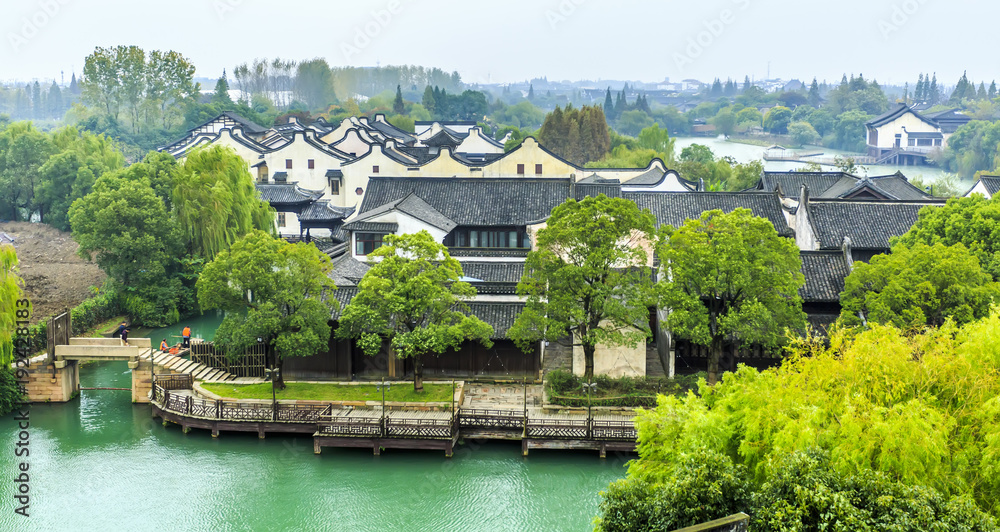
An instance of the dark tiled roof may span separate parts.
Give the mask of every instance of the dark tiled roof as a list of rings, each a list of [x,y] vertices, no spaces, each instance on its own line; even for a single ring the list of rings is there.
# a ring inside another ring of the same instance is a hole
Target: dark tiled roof
[[[804,302],[832,302],[839,301],[839,297],[844,288],[844,280],[850,272],[842,250],[834,251],[802,251],[800,255],[802,260],[802,272],[805,277],[805,285],[798,291]]]
[[[851,239],[852,246],[864,249],[889,249],[889,238],[906,233],[917,220],[919,210],[928,205],[942,206],[944,202],[907,202],[828,200],[814,200],[809,202],[809,221],[817,237],[821,249],[839,249],[845,236]]]
[[[355,259],[348,254],[333,260],[332,263],[333,268],[328,276],[332,279],[338,288],[357,286],[361,278],[366,274],[370,267],[367,263]]]
[[[354,212],[354,207],[339,207],[330,204],[328,200],[320,200],[306,207],[299,216],[300,222],[331,222],[345,219]]]
[[[765,172],[757,188],[770,193],[780,186],[782,196],[798,198],[802,185],[806,185],[809,189],[810,194],[814,197],[819,197],[827,190],[846,178],[854,180],[857,179],[843,172]]]
[[[374,218],[393,211],[402,212],[416,219],[448,232],[455,228],[457,224],[430,205],[414,193],[410,193],[401,199],[395,200],[362,213],[356,218],[359,222]]]
[[[386,122],[381,122],[371,118],[368,123],[369,127],[376,130],[385,135],[392,138],[398,139],[407,144],[415,143],[415,138],[410,134]]]
[[[912,110],[904,103],[899,103],[888,111],[866,123],[867,126],[875,127],[879,127],[896,119],[909,112],[925,123],[934,127],[938,127],[938,124],[917,112]]]
[[[524,178],[391,178],[375,176],[371,178],[360,209],[361,215],[413,193],[439,212],[459,225],[470,226],[497,226],[510,225],[519,226],[548,217],[552,209],[566,200],[570,192],[569,179],[551,178],[538,179]]]
[[[339,307],[332,310],[331,317],[334,321],[338,319],[344,307],[358,294],[359,290],[357,287],[351,286],[341,288],[338,284],[338,289],[332,293],[333,298],[339,302]]]
[[[406,165],[413,165],[420,166],[434,160],[439,156],[439,152],[437,148],[432,148],[424,146],[416,147],[396,146],[397,151],[416,159],[416,163],[409,161],[405,162]]]
[[[317,200],[323,195],[323,191],[312,191],[300,188],[297,184],[257,184],[256,187],[260,194],[262,200],[266,201],[275,207],[295,205],[303,205]]]
[[[330,178],[332,177],[337,178],[342,178],[344,174],[343,174],[342,170],[338,169],[328,169],[325,174],[325,177]]]
[[[276,172],[272,175],[272,179],[277,182],[286,182],[288,176],[287,172]]]
[[[991,197],[997,196],[1000,191],[1000,176],[988,176],[982,175],[979,180],[987,190]],[[976,186],[974,184],[973,188]]]
[[[516,318],[524,308],[524,303],[504,302],[468,302],[470,314],[477,317],[492,326],[494,330],[493,340],[507,339],[507,333],[512,326]]]
[[[463,139],[462,136],[444,127],[440,132],[423,141],[423,144],[427,146],[447,146],[454,147],[460,145]]]
[[[523,275],[525,264],[524,262],[495,262],[461,261],[464,276],[470,278],[477,279],[487,283],[518,283]]]
[[[384,233],[395,233],[398,229],[398,224],[394,223],[368,222],[355,221],[346,224],[342,227],[346,231]]]
[[[624,198],[632,200],[642,209],[650,209],[660,225],[668,224],[676,227],[683,224],[686,219],[698,219],[703,212],[715,209],[731,212],[738,208],[749,208],[755,216],[768,219],[781,236],[791,236],[795,233],[790,229],[783,214],[780,198],[777,194],[762,192],[709,192],[687,193],[655,192],[628,192],[623,194]]]

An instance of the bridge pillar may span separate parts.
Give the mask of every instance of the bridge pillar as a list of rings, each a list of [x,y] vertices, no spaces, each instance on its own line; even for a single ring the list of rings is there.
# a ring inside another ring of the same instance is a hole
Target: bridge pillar
[[[148,359],[137,359],[127,363],[132,372],[132,383],[131,387],[132,395],[132,403],[145,404],[150,402],[149,396],[152,389],[152,360]]]
[[[28,400],[34,402],[68,402],[79,394],[79,364],[75,361],[59,361],[53,364],[44,364],[40,361],[34,362],[26,368],[27,374],[27,383],[26,388]]]

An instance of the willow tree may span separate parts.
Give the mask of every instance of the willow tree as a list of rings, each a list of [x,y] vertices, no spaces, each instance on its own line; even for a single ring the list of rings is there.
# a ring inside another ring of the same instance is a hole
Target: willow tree
[[[476,296],[476,289],[462,280],[463,272],[458,261],[450,257],[446,248],[425,231],[414,234],[386,236],[384,245],[367,256],[376,261],[359,283],[359,291],[342,313],[336,335],[341,338],[355,338],[366,355],[378,355],[387,339],[398,357],[414,359],[414,390],[423,392],[423,356],[431,354],[440,354],[459,347],[466,341],[478,341],[488,347],[492,346],[493,328],[476,317],[467,315],[468,309],[464,302]]]
[[[267,345],[273,367],[281,368],[284,359],[291,356],[311,356],[327,348],[331,332],[329,321],[336,301],[327,295],[337,288],[328,276],[332,267],[328,256],[319,251],[313,243],[289,243],[260,231],[253,231],[216,256],[204,269],[197,282],[198,300],[204,310],[219,309],[229,311],[215,335],[215,343],[239,353],[257,344],[259,339]],[[285,387],[279,370],[278,387]]]
[[[635,203],[621,198],[608,198],[602,194],[596,198],[589,197],[579,202],[571,199],[555,208],[544,229],[538,231],[537,250],[529,253],[524,274],[517,288],[519,295],[527,297],[525,308],[517,317],[508,335],[524,349],[540,340],[559,341],[569,334],[584,351],[586,379],[593,378],[595,353],[598,345],[635,347],[649,336],[649,308],[653,305],[652,283],[648,264],[650,256],[643,245],[654,239],[654,218],[648,210],[639,210]]]
[[[29,310],[20,305],[22,290],[22,281],[18,274],[18,260],[15,248],[10,245],[0,245],[0,367],[7,367],[13,359],[14,347],[13,339],[18,319],[17,310]]]
[[[190,253],[209,260],[255,229],[274,234],[274,211],[268,204],[260,199],[245,161],[231,149],[219,145],[190,153],[175,178],[171,197],[178,222],[188,243]]]

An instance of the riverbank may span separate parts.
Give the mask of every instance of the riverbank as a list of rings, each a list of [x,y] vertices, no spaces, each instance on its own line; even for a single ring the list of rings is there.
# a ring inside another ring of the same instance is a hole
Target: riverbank
[[[197,429],[185,435],[176,425],[163,426],[150,416],[150,406],[132,406],[125,391],[83,391],[77,401],[58,405],[33,405],[31,411],[31,518],[14,515],[8,500],[0,514],[0,529],[34,531],[91,530],[157,530],[165,526],[195,531],[325,529],[350,530],[589,530],[599,502],[599,492],[624,475],[628,455],[612,455],[601,461],[591,452],[537,452],[522,458],[517,442],[465,441],[448,460],[438,453],[397,450],[378,456],[362,449],[327,449],[315,456],[310,436],[272,435],[261,441],[256,434],[227,433],[219,440]],[[82,369],[81,380],[85,387],[128,386],[129,378],[125,362],[102,362]],[[153,492],[137,486],[170,486],[179,503],[153,504]],[[0,420],[0,444],[13,449],[16,423],[8,416]],[[13,452],[0,457],[0,468],[9,473],[16,466]]]

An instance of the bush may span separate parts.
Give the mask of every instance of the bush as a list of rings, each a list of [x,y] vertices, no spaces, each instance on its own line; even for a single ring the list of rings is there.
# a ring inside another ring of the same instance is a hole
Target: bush
[[[18,385],[14,370],[9,367],[0,367],[0,416],[4,415],[13,410],[15,406],[22,398],[18,389]]]
[[[557,393],[567,393],[580,387],[580,382],[578,378],[570,372],[562,370],[554,370],[547,374],[546,378],[550,391]]]

